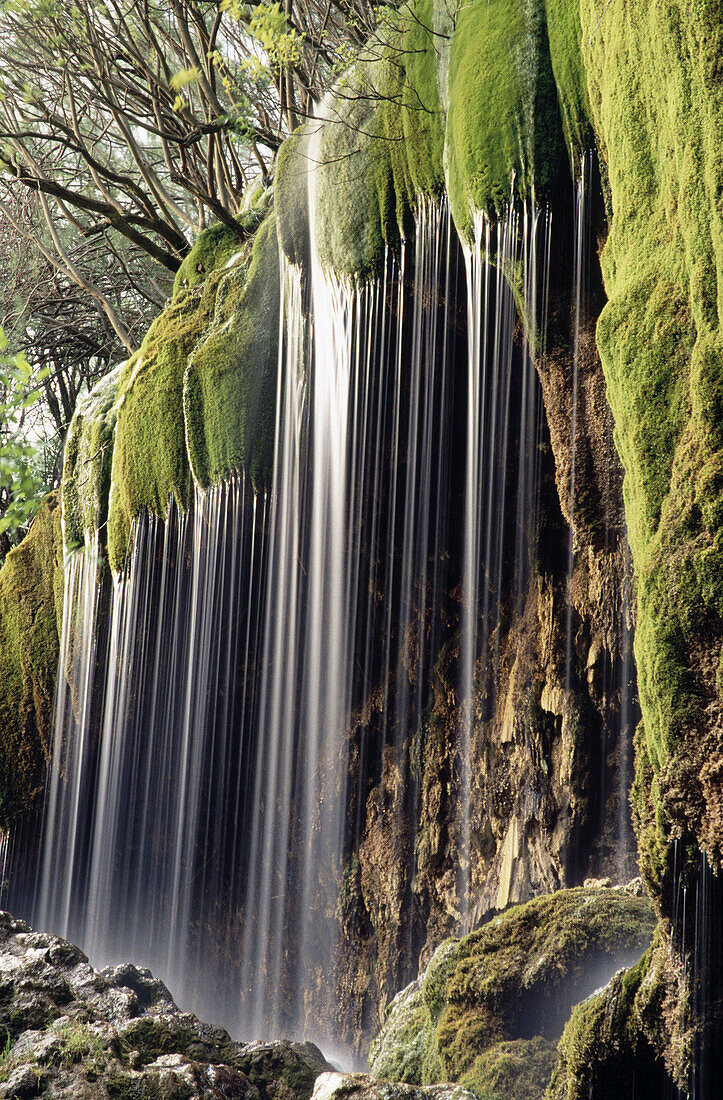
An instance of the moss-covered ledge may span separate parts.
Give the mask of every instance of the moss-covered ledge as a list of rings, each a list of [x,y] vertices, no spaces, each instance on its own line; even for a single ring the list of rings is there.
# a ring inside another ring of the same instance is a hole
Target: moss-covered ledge
[[[290,262],[307,263],[309,238],[312,233],[321,265],[350,280],[368,278],[381,270],[387,246],[397,248],[401,239],[408,237],[420,195],[442,197],[444,190],[444,117],[440,99],[440,59],[447,54],[446,31],[436,32],[435,27],[444,23],[432,0],[412,0],[396,9],[386,9],[378,34],[347,69],[324,99],[317,118],[311,120],[282,146],[277,160],[276,185],[280,242]]]
[[[184,509],[191,505],[194,477],[202,487],[246,469],[258,487],[267,483],[272,466],[278,332],[278,247],[274,215],[269,215],[243,245],[227,227],[213,226],[202,234],[177,273],[172,300],[150,328],[140,349],[121,369],[114,408],[115,425],[108,524],[109,561],[114,571],[123,568],[133,519],[144,510],[164,517],[171,497]],[[268,191],[259,195],[259,208],[240,216],[249,227],[259,222],[269,202]]]
[[[0,573],[0,830],[8,830],[15,820],[32,806],[43,787],[45,766],[51,749],[54,691],[59,651],[59,623],[62,618],[63,584],[61,513],[58,494],[54,492],[45,502],[24,540],[8,554]]]
[[[549,194],[563,166],[567,165],[559,103],[550,53],[545,3],[520,0],[477,0],[459,7],[451,49],[449,88],[450,105],[445,138],[445,157],[449,198],[455,223],[463,236],[470,236],[473,211],[484,211],[493,216],[502,213],[512,198],[534,196],[541,202]],[[558,71],[563,72],[563,58],[559,58]]]
[[[366,47],[327,96],[317,118],[286,142],[278,156],[276,181],[282,247],[292,262],[304,262],[308,251],[304,228],[309,212],[321,264],[347,278],[365,278],[380,270],[387,248],[408,237],[421,195],[441,198],[446,190],[457,229],[468,239],[475,210],[497,217],[513,198],[547,199],[568,169],[568,150],[574,162],[593,140],[580,49],[581,23],[575,0],[477,0],[461,6],[454,16],[437,0],[411,0],[396,11],[389,9],[376,39]]]
[[[188,358],[183,381],[183,407],[187,450],[194,479],[202,488],[227,477],[230,473],[245,470],[258,488],[271,483],[278,367],[278,337],[280,298],[279,245],[274,214],[261,225],[252,242],[222,275],[217,287],[213,322]]]

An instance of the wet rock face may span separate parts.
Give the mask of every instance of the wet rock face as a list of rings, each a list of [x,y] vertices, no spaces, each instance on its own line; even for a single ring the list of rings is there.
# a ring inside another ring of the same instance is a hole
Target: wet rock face
[[[224,1029],[203,1023],[178,1009],[166,987],[147,970],[128,964],[96,971],[78,948],[57,937],[33,932],[26,923],[0,912],[0,1032],[6,1037],[0,1058],[0,1097],[4,1100],[37,1096],[190,1100],[223,1097],[233,1100],[309,1100],[317,1075],[330,1067],[313,1043],[235,1043]]]
[[[548,451],[540,560],[521,602],[505,611],[478,662],[469,797],[465,797],[461,763],[464,711],[460,696],[460,641],[451,597],[441,613],[446,625],[432,672],[427,705],[418,728],[409,729],[397,752],[388,748],[378,783],[368,794],[361,815],[364,829],[348,866],[349,890],[343,895],[343,943],[353,934],[352,948],[342,954],[340,985],[344,1028],[357,1049],[366,1049],[370,1023],[379,1022],[394,995],[429,959],[440,942],[458,932],[464,918],[460,870],[468,874],[470,905],[467,928],[483,922],[489,913],[595,876],[625,883],[636,873],[636,848],[627,798],[633,769],[633,731],[638,717],[632,649],[633,618],[629,553],[617,534],[599,554],[582,531],[568,577],[568,551],[552,453]],[[358,713],[352,736],[373,736],[375,721],[396,689],[392,683],[372,694]],[[459,868],[465,827],[469,830],[469,866]],[[412,796],[417,800],[412,814],[402,812]],[[406,673],[414,683],[416,668],[412,661]]]
[[[601,302],[601,278],[593,242],[605,231],[597,176],[591,182],[587,267],[576,311],[571,195],[561,196],[560,226],[550,297],[549,339],[536,361],[540,414],[538,511],[532,565],[521,592],[503,569],[498,613],[489,624],[480,621],[468,783],[465,778],[467,703],[461,696],[463,649],[463,594],[455,576],[426,613],[429,621],[418,635],[435,640],[436,650],[423,656],[410,645],[388,679],[376,683],[351,717],[351,790],[363,791],[363,804],[353,812],[362,824],[352,842],[341,908],[343,945],[353,930],[353,947],[342,949],[339,978],[340,1030],[360,1053],[367,1049],[370,1019],[380,1021],[393,997],[424,966],[443,939],[483,923],[490,913],[595,876],[623,884],[637,873],[637,852],[629,801],[634,766],[633,739],[639,716],[633,643],[635,614],[631,559],[625,533],[622,476],[594,331]],[[404,690],[425,700],[423,710],[383,740],[378,728]],[[366,788],[355,768],[361,745],[386,747]],[[505,529],[505,561],[514,559],[515,543]],[[519,323],[514,337],[519,356],[526,336]],[[452,532],[450,557],[460,558]]]

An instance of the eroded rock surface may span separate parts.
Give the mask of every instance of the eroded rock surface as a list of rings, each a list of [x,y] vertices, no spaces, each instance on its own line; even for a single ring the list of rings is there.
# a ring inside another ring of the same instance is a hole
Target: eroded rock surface
[[[167,988],[147,970],[128,964],[96,972],[80,949],[55,936],[34,932],[26,923],[0,911],[0,1100],[20,1100],[25,1097],[128,1098],[135,1100],[203,1100],[222,1097],[232,1100],[309,1100],[317,1075],[331,1068],[314,1044],[283,1042],[245,1044],[233,1041],[223,1028],[205,1024],[176,1006]]]

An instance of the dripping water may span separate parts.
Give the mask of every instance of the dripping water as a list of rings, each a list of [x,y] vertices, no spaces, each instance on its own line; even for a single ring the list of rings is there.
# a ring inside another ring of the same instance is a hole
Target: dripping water
[[[334,970],[338,946],[337,908],[348,850],[358,850],[364,801],[371,781],[381,784],[381,814],[405,819],[409,835],[414,836],[416,793],[406,743],[419,724],[439,629],[427,622],[443,581],[442,547],[446,534],[451,380],[448,376],[451,224],[448,207],[422,203],[418,218],[410,273],[407,244],[398,259],[388,253],[379,278],[354,284],[324,270],[313,248],[308,286],[298,271],[286,266],[275,473],[272,497],[266,636],[261,685],[260,738],[252,803],[259,809],[253,823],[242,968],[246,982],[239,1028],[244,1033],[278,1034],[295,1028],[328,1043],[319,1023],[320,986]],[[392,677],[396,690],[385,693],[374,729],[375,752],[362,731],[355,760],[350,760],[349,715]],[[386,760],[388,749],[406,775],[401,806],[382,771],[371,777],[372,760]],[[406,956],[411,967],[413,916],[406,917]],[[353,777],[353,819],[347,822],[348,780]],[[404,877],[410,892],[414,876],[413,851]]]
[[[71,557],[67,569],[53,764],[49,774],[41,849],[38,896],[29,915],[34,923],[82,944],[96,966],[130,959],[150,967],[172,987],[179,1000],[206,1015],[228,1021],[234,985],[223,965],[235,914],[217,911],[220,903],[239,894],[238,842],[247,810],[243,759],[249,734],[247,697],[252,641],[258,632],[259,600],[255,580],[264,570],[264,502],[242,474],[223,485],[196,491],[192,509],[184,513],[171,501],[166,519],[141,515],[133,524],[130,556],[123,572],[111,581],[108,645],[101,648],[97,609],[109,582],[107,571],[99,584],[97,545]],[[199,974],[214,975],[201,989]]]
[[[476,909],[470,873],[474,794],[472,787],[473,763],[480,748],[476,743],[482,723],[494,712],[494,698],[500,666],[500,638],[503,608],[511,587],[513,608],[518,607],[527,587],[536,538],[539,485],[539,447],[540,413],[534,359],[544,346],[547,318],[551,217],[531,204],[520,207],[511,203],[503,220],[494,225],[479,212],[474,219],[474,243],[465,249],[468,296],[468,381],[466,471],[460,660],[460,688],[462,715],[459,758],[461,819],[458,889],[461,928],[466,931],[474,924]],[[501,881],[496,900],[498,906],[506,905],[519,840],[508,834]],[[515,368],[517,304],[521,306],[524,349],[521,368]],[[513,554],[507,550],[506,520],[514,516]],[[507,576],[509,557],[512,561],[512,577]]]
[[[57,926],[61,934],[67,934],[77,918],[77,885],[84,880],[86,869],[86,837],[90,826],[89,805],[92,795],[90,772],[94,748],[92,737],[93,705],[98,644],[99,576],[99,541],[95,536],[85,547],[72,553],[65,568],[63,614],[60,644],[60,657],[54,708],[53,757],[43,819],[42,859],[39,870],[37,913],[40,927]]]

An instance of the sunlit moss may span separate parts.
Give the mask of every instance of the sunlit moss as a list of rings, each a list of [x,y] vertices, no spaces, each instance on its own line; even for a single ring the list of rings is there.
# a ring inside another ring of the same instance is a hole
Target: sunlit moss
[[[228,228],[216,225],[202,234],[177,274],[173,300],[150,328],[139,351],[121,369],[115,408],[116,420],[108,526],[109,559],[114,570],[123,567],[132,519],[144,510],[164,516],[172,496],[183,509],[190,504],[193,483],[192,464],[201,485],[228,477],[245,468],[259,485],[269,476],[272,460],[278,326],[279,272],[275,223],[272,215],[243,246]]]
[[[65,448],[63,470],[63,518],[65,545],[69,549],[82,545],[97,532],[104,532],[108,508],[118,385],[123,368],[122,364],[100,380],[89,395],[79,401],[70,426]]]
[[[449,92],[450,103],[446,134],[446,160],[449,197],[456,224],[461,231],[468,234],[474,209],[501,214],[512,196],[536,195],[542,201],[555,181],[565,157],[558,99],[550,58],[545,5],[517,0],[475,0],[459,7],[451,50]],[[563,60],[558,60],[558,69],[563,70]]]
[[[219,283],[213,323],[189,358],[185,374],[183,397],[188,452],[195,480],[204,486],[228,477],[231,472],[245,470],[258,488],[270,484],[275,417],[280,294],[279,251],[275,218],[272,214],[255,235],[248,266],[243,275],[238,264],[230,269]]]

